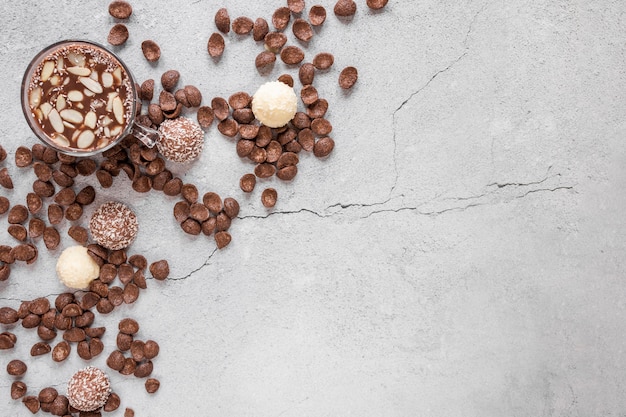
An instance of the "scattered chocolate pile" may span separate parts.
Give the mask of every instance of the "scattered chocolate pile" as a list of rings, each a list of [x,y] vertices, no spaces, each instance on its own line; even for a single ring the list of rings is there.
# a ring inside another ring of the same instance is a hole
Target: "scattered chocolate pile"
[[[232,197],[222,198],[215,192],[200,193],[196,185],[185,183],[166,168],[165,157],[156,148],[149,148],[131,135],[100,157],[78,158],[61,154],[41,144],[36,144],[29,148],[22,146],[15,151],[15,163],[18,168],[32,169],[37,177],[24,204],[12,204],[5,196],[0,196],[0,215],[7,213],[8,233],[19,242],[14,246],[0,245],[0,281],[8,280],[12,268],[20,262],[31,264],[38,259],[37,241],[41,240],[49,251],[55,249],[60,243],[64,219],[68,222],[67,234],[79,244],[87,247],[90,254],[100,267],[100,274],[87,291],[74,293],[66,292],[57,296],[53,305],[44,297],[22,302],[18,310],[8,307],[0,307],[0,325],[14,326],[19,323],[25,329],[36,329],[40,340],[31,347],[30,356],[49,355],[55,363],[65,361],[74,349],[80,358],[88,360],[103,354],[105,327],[93,327],[97,314],[106,315],[121,305],[134,303],[147,287],[146,271],[156,280],[165,280],[169,275],[169,264],[165,259],[150,263],[142,254],[128,255],[125,249],[111,250],[90,241],[88,230],[79,223],[85,208],[95,200],[96,191],[92,186],[79,187],[80,177],[95,175],[102,188],[110,188],[117,176],[124,171],[136,192],[159,191],[170,197],[182,196],[173,206],[173,216],[186,234],[213,236],[218,248],[223,248],[231,242],[230,224],[239,215],[239,203]],[[226,98],[214,97],[209,104],[202,105],[202,93],[193,84],[177,88],[180,75],[175,69],[162,73],[160,90],[153,79],[145,80],[137,89],[143,106],[138,106],[137,123],[157,130],[166,120],[176,120],[185,108],[195,109],[198,124],[206,130],[216,121],[218,131],[226,137],[235,139],[237,155],[254,163],[253,173],[242,175],[239,186],[244,193],[252,193],[258,178],[276,177],[288,182],[297,175],[300,151],[312,152],[317,158],[326,158],[333,150],[336,142],[329,136],[333,125],[325,117],[329,104],[318,92],[314,85],[315,76],[330,72],[334,63],[333,54],[326,52],[318,53],[308,62],[301,47],[288,44],[287,28],[291,25],[293,36],[305,44],[316,34],[312,27],[323,25],[328,15],[322,5],[311,6],[306,13],[304,0],[287,0],[287,6],[277,8],[270,18],[271,26],[265,18],[250,19],[244,16],[231,19],[226,8],[219,9],[213,18],[217,29],[209,38],[206,51],[215,59],[225,52],[229,31],[241,36],[249,35],[264,50],[257,55],[254,64],[262,76],[279,59],[292,71],[297,70],[297,78],[301,85],[299,92],[304,108],[283,128],[269,128],[256,121],[251,108],[252,96],[247,92],[237,92]],[[111,370],[145,380],[145,390],[151,394],[159,390],[160,380],[151,377],[159,350],[158,342],[138,338],[140,324],[130,317],[119,321],[116,339],[117,349],[108,354],[106,364]],[[42,411],[61,416],[95,416],[118,409],[121,403],[119,395],[112,392],[103,407],[93,412],[81,412],[70,405],[67,397],[51,386],[29,395],[27,385],[20,379],[27,371],[27,363],[15,358],[7,366],[7,374],[14,379],[10,391],[11,399],[21,400],[32,413]],[[109,5],[110,16],[125,22],[133,12],[132,6],[124,0],[114,0]],[[123,45],[130,35],[125,23],[117,22],[109,31],[108,42],[113,45]],[[357,12],[357,4],[352,0],[338,0],[332,10],[339,19],[348,19]],[[357,69],[349,65],[340,71],[337,82],[342,89],[352,88],[358,79]],[[141,45],[143,56],[150,62],[157,62],[162,54],[159,46],[154,40],[144,40]],[[14,332],[5,331],[0,334],[0,350],[12,350],[19,339]],[[274,188],[266,187],[261,194],[261,202],[267,209],[275,206],[279,196]],[[3,166],[0,170],[0,186],[11,190],[14,186],[7,168]],[[383,9],[388,0],[367,0],[367,6],[373,10]],[[294,77],[286,72],[278,79],[294,88]],[[0,164],[6,160],[8,154],[0,145]],[[135,416],[132,408],[125,408],[124,417]],[[53,342],[60,333],[62,341]]]

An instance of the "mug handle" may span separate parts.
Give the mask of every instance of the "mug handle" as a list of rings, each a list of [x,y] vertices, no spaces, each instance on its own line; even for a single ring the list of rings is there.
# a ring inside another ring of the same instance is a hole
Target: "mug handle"
[[[138,139],[149,148],[153,148],[160,137],[160,133],[158,131],[141,125],[136,122],[134,122],[131,130],[131,134]]]

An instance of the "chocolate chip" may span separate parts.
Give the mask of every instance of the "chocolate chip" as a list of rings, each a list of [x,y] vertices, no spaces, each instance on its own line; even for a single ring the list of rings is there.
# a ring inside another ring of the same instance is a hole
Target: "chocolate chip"
[[[68,235],[78,243],[82,245],[83,245],[87,242],[88,238],[88,233],[86,229],[84,227],[76,225],[71,225],[68,231]]]
[[[374,10],[379,10],[385,7],[388,2],[388,0],[367,0],[366,3],[368,7]]]
[[[189,203],[193,203],[197,201],[199,196],[197,187],[195,185],[191,184],[184,184],[181,189],[181,194],[184,199]]]
[[[165,186],[172,178],[173,177],[171,172],[167,170],[165,170],[154,176],[152,183],[152,186],[154,190],[160,191],[164,191]]]
[[[85,340],[86,336],[85,331],[80,328],[74,327],[72,328],[64,331],[63,335],[63,339],[69,342],[79,342]]]
[[[223,203],[224,207],[224,211],[227,216],[232,219],[236,218],[239,212],[240,208],[239,203],[235,199],[231,197],[226,197],[228,198],[225,198]]]
[[[182,187],[183,184],[181,179],[179,178],[173,178],[165,183],[163,190],[164,193],[169,196],[175,196],[180,194]]]
[[[159,60],[161,52],[159,45],[155,42],[151,40],[144,40],[141,45],[142,52],[145,58],[150,62],[155,62]]]
[[[65,395],[58,395],[54,400],[50,406],[50,413],[56,416],[65,416],[68,414],[69,406],[69,401]],[[43,403],[42,406],[43,408]]]
[[[136,362],[140,362],[141,361],[145,358],[144,352],[144,348],[145,344],[143,341],[139,340],[135,340],[131,343],[130,350],[131,356]]]
[[[61,362],[65,360],[70,354],[71,348],[68,342],[64,340],[57,344],[52,350],[52,357],[53,361],[57,362]]]
[[[358,79],[358,73],[357,68],[350,66],[344,68],[341,72],[339,76],[339,84],[342,89],[348,89],[352,88]]]
[[[158,343],[152,340],[147,340],[144,345],[143,348],[144,357],[149,360],[153,359],[154,358],[158,355],[160,349]]]
[[[338,0],[334,7],[334,12],[336,16],[342,17],[346,17],[353,16],[356,12],[357,6],[354,0]]]
[[[248,173],[248,174],[243,175],[240,180],[240,186],[241,190],[247,193],[249,193],[253,191],[255,187],[256,183],[256,176],[253,174]]]
[[[107,314],[111,313],[114,309],[114,304],[107,298],[101,298],[98,302],[96,306],[97,311],[102,314]]]
[[[208,219],[210,215],[209,209],[202,203],[195,202],[190,205],[189,216],[193,219],[201,223]],[[194,224],[194,232],[190,234],[199,234],[195,232],[197,229]]]
[[[110,3],[108,8],[109,14],[113,17],[117,19],[128,19],[132,13],[132,6],[127,1],[121,0],[115,0]]]
[[[163,87],[166,91],[170,92],[174,91],[175,88],[178,82],[180,77],[180,73],[176,70],[168,70],[162,74],[161,79],[161,83]]]
[[[273,12],[272,18],[272,22],[275,28],[280,31],[285,29],[289,23],[291,15],[291,10],[287,7],[280,7]]]
[[[307,114],[312,118],[319,118],[324,117],[328,109],[328,101],[322,98],[316,101],[308,106],[307,110]]]
[[[55,192],[54,186],[51,182],[47,181],[42,181],[38,179],[33,184],[33,191],[38,195],[43,198],[47,197],[51,197]],[[0,177],[1,180],[1,174]]]
[[[134,375],[135,377],[140,378],[144,378],[152,374],[153,369],[153,365],[152,361],[147,361],[139,364],[135,370]]]
[[[33,314],[42,315],[46,313],[50,308],[50,303],[48,299],[44,297],[40,297],[31,301],[29,305],[29,311],[33,313]]]
[[[13,334],[8,332],[2,332],[4,333],[0,333],[0,350],[4,350],[11,349],[15,346],[16,339]],[[9,336],[13,335],[13,337]]]
[[[5,213],[9,210],[10,206],[10,202],[7,197],[1,196],[0,197],[0,214],[4,214]]]
[[[221,197],[216,193],[212,192],[208,192],[203,195],[202,202],[211,212],[215,214],[219,213],[222,209],[222,202]]]
[[[333,65],[334,61],[334,57],[332,54],[325,52],[316,54],[312,63],[315,68],[319,70],[325,70],[329,68]]]
[[[236,148],[237,155],[242,158],[248,156],[254,148],[255,146],[255,142],[251,140],[241,139],[237,141]]]
[[[10,361],[7,365],[6,369],[8,374],[14,376],[19,376],[24,374],[27,370],[27,366],[23,361],[16,359]]]
[[[238,132],[239,125],[236,120],[228,118],[223,120],[218,123],[218,130],[224,135],[228,137],[235,137]]]
[[[55,195],[54,200],[56,203],[62,206],[68,206],[73,203],[74,203],[76,198],[76,194],[72,188],[63,188]]]
[[[202,95],[199,89],[192,85],[186,85],[183,90],[185,94],[187,100],[190,107],[197,107],[201,105],[202,99]]]
[[[256,138],[258,134],[260,127],[259,125],[253,124],[240,124],[239,127],[239,133],[242,139],[244,139],[251,140]]]
[[[128,40],[129,36],[129,31],[127,27],[122,23],[117,23],[111,28],[107,37],[108,43],[115,46],[119,46],[124,44]]]
[[[35,261],[38,255],[37,247],[31,244],[21,244],[14,247],[11,252],[11,255],[15,260],[27,262],[28,265]]]
[[[250,18],[244,16],[240,16],[233,20],[232,25],[233,32],[239,35],[246,35],[250,33],[253,29],[254,23]]]
[[[214,113],[212,108],[208,106],[203,106],[198,109],[197,114],[197,118],[198,122],[202,128],[206,128],[210,127],[213,122],[214,118]]]
[[[278,195],[277,196],[277,191],[273,188],[268,188],[262,191],[261,201],[264,206],[268,208],[274,207],[276,203]]]
[[[92,359],[92,355],[91,355],[89,347],[89,343],[85,340],[83,340],[78,343],[77,348],[77,352],[80,358],[84,360],[88,360]]]
[[[109,188],[112,186],[113,180],[111,173],[102,169],[101,169],[96,172],[96,176],[102,188]]]
[[[191,218],[189,218],[184,221],[180,225],[183,231],[188,234],[193,235],[197,235],[201,233],[201,224],[197,221]]]
[[[161,260],[152,263],[149,268],[150,272],[154,278],[161,281],[166,279],[169,275],[170,270],[169,269],[169,265],[167,260]]]
[[[302,88],[300,93],[302,102],[306,105],[310,105],[314,103],[319,99],[317,90],[314,86],[310,85],[307,85]]]
[[[36,194],[33,192],[31,192],[27,194],[26,201],[28,209],[28,210],[31,214],[35,214],[39,212],[43,206],[43,202],[41,198]]]
[[[7,155],[7,153],[5,149],[0,145],[0,162],[4,161],[6,159]]]
[[[58,395],[58,391],[55,388],[51,387],[46,387],[48,388],[44,388],[39,392],[38,397],[39,401],[42,402],[46,403],[50,403],[55,400]]]
[[[287,37],[284,33],[278,32],[270,32],[265,35],[264,42],[267,51],[274,53],[278,53],[283,47],[287,41]]]
[[[13,225],[15,224],[8,226],[7,230],[10,235],[19,241],[23,242],[26,240],[27,236],[27,231],[25,227],[21,225]]]
[[[313,5],[309,10],[309,19],[310,23],[314,26],[318,26],[323,24],[326,18],[326,11],[324,7],[320,5]]]
[[[10,176],[6,167],[0,169],[0,186],[1,186],[7,189],[13,189],[14,187],[12,180]]]
[[[207,236],[211,235],[214,231],[216,227],[216,218],[214,217],[210,217],[210,218],[203,222],[202,225],[202,233],[206,235]]]
[[[216,26],[219,31],[225,34],[230,32],[230,17],[228,12],[226,8],[220,8],[216,13],[214,20]]]
[[[45,342],[37,342],[31,347],[30,354],[32,356],[40,356],[48,353],[51,352],[51,348],[49,344]]]
[[[29,166],[32,163],[33,159],[32,153],[30,149],[24,146],[21,146],[16,149],[15,154],[15,162],[16,166],[21,168]]]
[[[95,319],[95,317],[94,313],[89,310],[85,310],[83,314],[75,318],[75,319],[74,323],[76,327],[84,328],[88,327],[92,325]],[[91,298],[93,299],[93,295],[95,295],[95,293],[90,292],[87,294],[92,294]],[[98,300],[101,297],[97,296]]]
[[[66,306],[75,302],[75,297],[73,293],[66,292],[58,295],[55,299],[55,308],[56,308],[58,312],[62,312],[63,310]]]
[[[36,414],[40,409],[40,403],[36,396],[27,396],[23,398],[22,402],[31,413]]]
[[[120,398],[118,394],[112,392],[109,396],[104,406],[103,405],[103,410],[106,412],[110,412],[114,411],[119,408],[121,402]]]
[[[155,83],[154,79],[147,79],[141,84],[140,89],[140,94],[142,99],[145,100],[150,101],[153,99],[154,93],[154,89]]]
[[[160,381],[154,378],[150,378],[146,380],[145,385],[146,391],[151,394],[157,392],[160,386]]]
[[[257,18],[254,23],[252,31],[253,33],[253,39],[258,42],[263,40],[265,36],[269,31],[269,26],[267,21],[263,18]]]
[[[115,350],[111,352],[106,361],[107,366],[112,369],[118,371],[120,371],[124,366],[125,361],[125,357],[121,350]]]
[[[334,140],[329,137],[323,137],[316,142],[313,149],[313,152],[316,157],[322,158],[327,156],[331,153],[334,148]]]
[[[28,220],[29,213],[28,209],[23,205],[17,204],[19,205],[15,205],[9,210],[7,219],[9,224],[20,224],[24,223],[27,218]]]
[[[268,178],[274,175],[274,174],[276,170],[275,166],[269,163],[261,163],[257,165],[256,166],[254,172],[257,177],[262,178]]]
[[[0,310],[0,324],[12,324],[18,321],[18,315],[16,310],[12,308],[8,307],[1,307]]]
[[[53,171],[53,179],[59,186],[64,187],[69,187],[73,186],[74,182],[74,179],[60,170],[56,170],[58,171]]]
[[[117,286],[113,286],[109,288],[108,301],[114,306],[118,306],[124,303],[123,293],[123,289],[121,287]]]
[[[14,381],[11,386],[11,390],[10,391],[12,400],[16,400],[23,397],[26,393],[27,392],[27,388],[26,384],[22,381]]]
[[[252,161],[258,164],[265,162],[267,157],[267,153],[266,150],[260,147],[255,145],[250,153],[249,152],[248,158]]]
[[[139,325],[137,321],[131,318],[124,318],[119,322],[118,327],[119,331],[123,334],[132,335],[136,334],[139,330]]]
[[[316,135],[321,136],[325,136],[329,134],[332,130],[332,125],[327,119],[321,118],[316,118],[311,121],[311,128]]]
[[[91,204],[94,200],[96,195],[95,190],[92,186],[89,185],[80,190],[75,199],[76,202],[82,205],[87,205]]]
[[[43,240],[45,245],[47,249],[51,250],[56,249],[60,242],[60,235],[56,228],[49,226],[44,229],[43,236]]]
[[[225,42],[223,37],[219,32],[214,32],[210,37],[207,44],[207,50],[210,56],[214,58],[220,57],[223,53],[225,48]]]
[[[291,166],[287,166],[283,168],[277,170],[276,175],[278,178],[284,181],[289,181],[293,179],[297,174],[298,171],[297,166],[293,165]]]
[[[131,358],[126,358],[125,360],[124,367],[119,372],[123,375],[129,375],[133,374],[136,369],[137,365],[137,363]]]
[[[133,283],[140,289],[145,289],[147,288],[147,284],[145,276],[144,271],[145,270],[141,269],[136,271],[135,272],[133,276]]]
[[[124,287],[123,294],[123,300],[125,304],[131,304],[135,302],[138,298],[139,296],[139,288],[135,283],[131,282]]]
[[[214,238],[218,249],[221,249],[225,247],[231,242],[232,238],[230,234],[226,231],[222,231],[215,233]]]
[[[304,42],[308,42],[313,36],[313,30],[310,24],[304,19],[298,18],[294,22],[292,26],[292,30],[295,36],[300,40]]]

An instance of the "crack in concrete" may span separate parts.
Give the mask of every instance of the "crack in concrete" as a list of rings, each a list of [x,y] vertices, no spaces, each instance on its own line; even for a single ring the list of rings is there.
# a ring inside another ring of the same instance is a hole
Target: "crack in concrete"
[[[185,280],[189,278],[193,275],[205,268],[207,266],[211,264],[211,260],[215,254],[218,250],[216,246],[211,253],[208,256],[204,263],[197,268],[189,272],[189,273],[182,277],[176,278],[167,278],[168,281],[181,281]]]
[[[399,171],[397,165],[397,150],[398,146],[397,139],[397,113],[401,111],[407,103],[411,101],[423,91],[442,74],[449,71],[464,58],[466,57],[470,49],[468,44],[471,33],[474,29],[474,25],[479,16],[481,15],[490,3],[486,1],[481,8],[475,13],[470,22],[462,43],[463,51],[457,58],[453,60],[444,68],[435,72],[426,83],[410,94],[392,113],[392,131],[393,153],[394,181],[389,193],[390,198],[396,189],[399,177]]]

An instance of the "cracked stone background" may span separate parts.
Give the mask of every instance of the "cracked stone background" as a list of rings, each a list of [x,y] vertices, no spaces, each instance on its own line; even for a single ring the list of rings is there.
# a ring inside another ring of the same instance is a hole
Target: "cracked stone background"
[[[162,384],[155,395],[146,394],[142,381],[110,372],[114,390],[122,397],[122,407],[110,416],[122,416],[125,407],[132,407],[138,416],[304,417],[341,416],[617,416],[626,413],[624,254],[626,239],[625,62],[626,4],[609,0],[391,1],[382,12],[372,12],[359,0],[356,17],[345,22],[332,15],[333,1],[319,0],[330,14],[306,49],[307,59],[324,50],[336,55],[333,69],[316,75],[315,86],[329,102],[336,149],[325,161],[302,153],[298,176],[289,184],[274,179],[259,181],[251,196],[241,193],[238,179],[254,167],[236,156],[233,141],[220,135],[214,125],[207,130],[205,151],[194,165],[169,167],[185,181],[240,201],[242,211],[232,226],[233,243],[218,252],[212,239],[184,235],[171,215],[175,200],[158,193],[136,194],[122,174],[111,189],[101,190],[93,177],[80,180],[97,187],[97,199],[82,219],[109,198],[126,201],[139,215],[140,233],[128,252],[170,261],[171,277],[163,283],[150,278],[137,303],[97,317],[95,325],[106,325],[105,352],[90,363],[105,369],[121,317],[134,317],[141,325],[139,338],[157,340],[162,348],[153,374]],[[139,82],[173,68],[181,71],[181,83],[199,86],[205,102],[243,90],[253,93],[262,82],[297,70],[277,62],[269,76],[260,76],[253,59],[263,49],[250,38],[228,35],[222,60],[210,60],[205,49],[217,8],[227,6],[231,16],[266,17],[286,2],[132,0],[129,42],[114,50],[127,62]],[[104,43],[113,21],[104,1],[41,1],[1,2],[0,141],[9,153],[6,165],[17,187],[0,194],[22,203],[35,177],[31,170],[16,169],[12,159],[17,146],[37,143],[22,117],[19,101],[20,79],[30,59],[47,44],[66,38],[83,38]],[[14,268],[8,281],[0,284],[0,303],[18,308],[20,301],[64,292],[53,271],[62,248],[71,245],[65,222],[60,228],[64,240],[58,250],[47,251],[41,241],[38,263]],[[59,365],[47,357],[28,358],[37,333],[16,327],[18,346],[0,353],[0,370],[13,358],[28,359],[29,369],[24,378],[32,394],[51,384],[63,392],[68,376],[87,364],[75,354]],[[12,380],[5,372],[0,379],[0,416],[28,416],[31,412],[8,395]],[[359,68],[359,82],[350,92],[337,87],[338,71],[349,64]],[[162,59],[153,66],[141,56],[140,43],[151,38],[161,45]],[[261,189],[270,186],[278,189],[279,203],[270,211],[260,204]],[[0,236],[4,244],[16,244],[6,232],[6,214]]]

